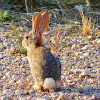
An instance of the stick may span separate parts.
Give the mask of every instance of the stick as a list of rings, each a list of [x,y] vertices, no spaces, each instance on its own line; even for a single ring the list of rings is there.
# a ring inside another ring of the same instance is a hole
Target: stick
[[[55,12],[54,12],[51,10],[54,15],[55,19],[56,23],[57,22],[57,18]]]
[[[28,15],[28,11],[27,0],[25,0],[26,8],[27,15]]]
[[[60,9],[61,9],[63,15],[65,15],[65,13],[60,4],[58,0],[56,0]]]
[[[40,0],[40,4],[42,7],[42,0]]]

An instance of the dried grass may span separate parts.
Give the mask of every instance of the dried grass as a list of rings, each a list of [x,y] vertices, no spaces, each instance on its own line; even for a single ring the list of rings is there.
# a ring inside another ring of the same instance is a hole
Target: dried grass
[[[98,33],[99,36],[100,34],[100,30],[99,29],[97,33]]]
[[[46,41],[47,41],[50,46],[50,49],[53,51],[57,52],[58,50],[59,42],[60,36],[59,31],[60,30],[56,31],[56,37],[54,43],[52,40],[51,42],[50,36],[48,36]]]
[[[82,35],[86,36],[87,35],[88,35],[92,32],[93,26],[92,27],[91,16],[89,19],[88,17],[84,15],[83,11],[82,10],[80,11],[79,12],[82,19],[82,26],[80,26],[80,27],[82,31]]]

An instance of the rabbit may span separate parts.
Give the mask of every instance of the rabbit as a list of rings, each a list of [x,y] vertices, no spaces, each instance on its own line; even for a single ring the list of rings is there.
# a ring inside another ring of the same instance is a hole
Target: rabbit
[[[48,28],[49,22],[49,17],[48,10],[43,10],[42,12],[38,12],[33,15],[32,20],[32,31],[28,32],[30,33],[25,34],[24,38],[22,42],[22,46],[27,50],[27,54],[28,60],[30,67],[32,76],[34,80],[35,85],[34,86],[33,85],[34,89],[39,90],[46,89],[50,90],[51,89],[55,90],[59,85],[61,80],[61,65],[59,59],[56,59],[49,50],[48,48],[43,45],[42,36],[43,32]]]

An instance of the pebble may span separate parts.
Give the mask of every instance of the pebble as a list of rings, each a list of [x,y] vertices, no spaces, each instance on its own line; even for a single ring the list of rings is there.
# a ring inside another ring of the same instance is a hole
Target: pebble
[[[87,11],[87,8],[81,5],[79,6],[80,5],[76,5],[75,4],[74,9],[80,11],[78,10],[82,11],[80,10],[84,11]]]
[[[68,86],[70,88],[75,88],[75,83],[69,83]]]
[[[2,41],[0,37],[0,43],[4,42]]]
[[[51,92],[51,97],[54,98],[58,98],[59,94],[57,92],[53,92],[52,94]]]
[[[0,75],[0,79],[1,78],[4,76]]]
[[[10,76],[10,71],[5,74],[6,76]]]
[[[12,97],[8,96],[3,96],[3,98],[2,96],[0,100],[13,100]]]
[[[18,84],[19,88],[24,89],[28,87],[28,82],[24,79],[20,79],[22,80],[18,80],[16,83]]]
[[[10,90],[8,89],[7,89],[3,91],[3,95],[7,95],[11,94]]]
[[[87,70],[83,70],[81,74],[80,73],[80,77],[84,77],[90,75],[91,73],[91,71]]]
[[[24,91],[22,90],[17,89],[15,92],[16,95],[20,95],[24,94]]]
[[[100,35],[99,35],[96,37],[100,39]]]
[[[15,81],[19,80],[19,79],[18,75],[14,74],[13,76],[12,74],[12,79]]]
[[[76,44],[73,44],[71,48],[72,50],[76,49]]]
[[[73,45],[73,43],[69,43],[66,45],[71,46]]]
[[[100,39],[96,42],[99,44],[100,44]]]
[[[49,99],[43,98],[38,98],[35,100],[47,100]]]
[[[29,58],[25,57],[21,59],[23,60],[22,61],[26,64],[28,63],[28,59]]]
[[[58,100],[70,100],[69,95],[66,93],[64,93],[60,95],[57,99]]]
[[[16,48],[13,46],[11,46],[10,49],[9,54],[13,54]]]
[[[88,39],[92,39],[92,35],[90,35],[89,34]]]
[[[82,88],[86,91],[89,91],[93,89],[93,86],[89,85],[87,85]]]
[[[82,50],[87,50],[88,49],[88,45],[85,45],[85,46],[80,49]]]
[[[93,100],[100,100],[100,92],[99,94],[97,93],[95,94],[93,94],[92,97]]]
[[[89,54],[88,52],[84,53],[83,54],[83,58],[88,58]]]

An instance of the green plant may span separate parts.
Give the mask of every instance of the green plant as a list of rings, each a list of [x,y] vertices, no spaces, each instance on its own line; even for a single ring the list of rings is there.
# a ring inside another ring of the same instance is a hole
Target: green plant
[[[27,52],[22,46],[22,43],[20,39],[20,36],[19,36],[21,32],[21,30],[19,29],[14,28],[12,32],[10,33],[15,36],[15,40],[14,40],[19,46],[19,48],[16,48],[14,52],[15,53],[25,54],[26,56]]]
[[[0,21],[4,21],[2,22],[10,20],[15,18],[13,15],[8,12],[10,11],[1,11],[0,14]]]
[[[14,53],[25,54],[26,56],[27,52],[24,48],[19,49],[21,48],[16,48],[14,52]]]

